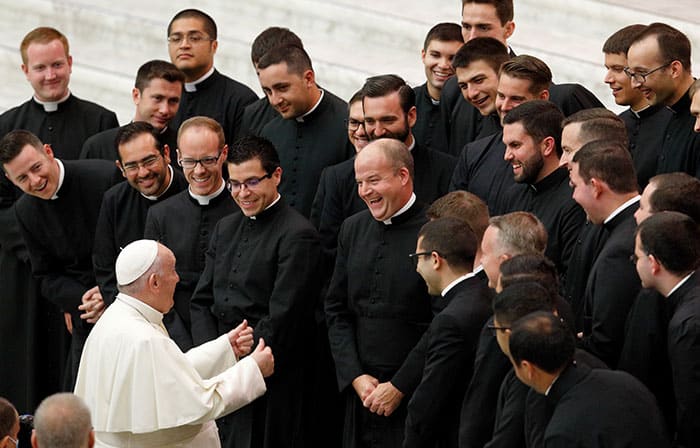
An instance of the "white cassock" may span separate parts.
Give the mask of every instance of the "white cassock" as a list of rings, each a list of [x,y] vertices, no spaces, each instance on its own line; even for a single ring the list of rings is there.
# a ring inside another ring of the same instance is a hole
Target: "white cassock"
[[[88,337],[82,354],[75,391],[88,404],[96,437],[96,447],[220,447],[218,431],[213,420],[239,409],[265,393],[265,381],[255,361],[249,357],[237,362],[226,335],[183,353],[169,337],[162,323],[162,314],[139,300],[124,294],[119,294],[114,302],[101,317]]]

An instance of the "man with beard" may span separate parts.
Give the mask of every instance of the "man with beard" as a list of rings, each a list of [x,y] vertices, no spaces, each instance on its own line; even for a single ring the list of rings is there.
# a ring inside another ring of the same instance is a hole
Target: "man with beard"
[[[506,211],[527,211],[533,213],[544,225],[548,233],[548,241],[545,255],[555,263],[560,276],[565,276],[575,241],[585,220],[585,215],[582,209],[571,197],[571,190],[567,168],[559,166],[562,115],[556,105],[548,101],[536,100],[522,104],[511,111],[504,118],[503,141],[506,147],[505,159],[512,167],[514,180],[517,184],[508,193],[509,203],[506,207]]]
[[[115,137],[120,159],[115,162],[126,181],[112,187],[105,193],[97,223],[93,253],[93,262],[99,288],[103,299],[109,306],[117,295],[117,285],[114,270],[114,264],[121,248],[134,241],[142,238],[148,209],[153,205],[187,188],[187,182],[181,173],[170,166],[170,148],[158,141],[158,131],[147,122],[135,122],[121,128]]]

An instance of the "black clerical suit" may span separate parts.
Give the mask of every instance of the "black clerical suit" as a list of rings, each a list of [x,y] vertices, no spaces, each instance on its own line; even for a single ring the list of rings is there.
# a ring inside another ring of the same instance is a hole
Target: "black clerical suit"
[[[115,139],[120,128],[116,127],[96,134],[87,139],[83,145],[80,154],[80,159],[101,159],[115,161],[120,159]],[[169,149],[170,161],[171,166],[181,171],[181,167],[177,163],[177,156],[176,152],[177,146],[177,131],[169,127],[165,127],[158,135],[158,139],[161,145],[168,145]]]
[[[65,383],[68,389],[72,389],[77,372],[84,343],[92,326],[79,317],[83,312],[78,309],[83,294],[97,284],[92,266],[92,252],[96,223],[104,192],[112,186],[117,178],[117,170],[113,163],[102,161],[63,161],[64,177],[55,199],[46,200],[26,194],[19,199],[15,207],[19,226],[29,253],[33,273],[40,283],[42,295],[57,306],[61,311],[70,313],[73,329],[69,361],[70,373]]]
[[[670,363],[668,355],[667,333],[670,316],[669,311],[669,305],[667,299],[654,289],[642,289],[636,297],[626,320],[624,341],[617,368],[626,371],[642,382],[655,396],[667,424],[667,429],[672,430],[676,427],[675,418],[676,409]]]
[[[379,416],[364,408],[352,385],[353,380],[363,374],[370,374],[381,382],[389,381],[401,391],[407,378],[414,378],[422,368],[422,363],[406,362],[407,356],[422,336],[432,317],[431,302],[424,282],[409,259],[408,254],[414,251],[419,229],[427,220],[424,209],[417,201],[405,212],[392,218],[390,224],[375,220],[368,210],[353,215],[344,222],[340,231],[335,268],[325,303],[331,349],[335,362],[339,390],[345,393],[347,400],[343,446],[347,448],[361,446],[374,441],[373,447],[399,447],[404,437],[406,406],[411,397],[407,394],[391,416]]]
[[[111,188],[105,193],[97,224],[93,254],[93,263],[98,284],[105,303],[109,305],[115,300],[117,292],[117,286],[114,268],[117,257],[121,249],[130,243],[143,238],[146,216],[150,207],[180,192],[188,187],[187,181],[181,173],[171,169],[171,183],[165,191],[155,200],[147,198],[125,181]]]
[[[624,325],[631,306],[641,287],[641,282],[634,266],[630,261],[630,257],[634,252],[634,234],[636,227],[634,213],[639,207],[638,201],[629,205],[606,224],[602,224],[609,233],[608,237],[594,263],[589,274],[584,295],[584,337],[581,343],[582,347],[599,358],[612,368],[616,368],[624,340]]]
[[[184,352],[192,347],[190,311],[190,300],[205,265],[205,255],[213,229],[220,219],[239,209],[227,190],[223,188],[217,196],[201,202],[191,195],[189,189],[182,191],[167,199],[151,207],[148,211],[145,223],[144,238],[157,240],[173,252],[177,260],[176,267],[180,279],[174,293],[174,309],[164,317],[164,322],[170,336]]]
[[[171,121],[169,125],[174,130],[178,130],[181,124],[189,118],[196,116],[206,116],[215,120],[223,127],[226,143],[230,145],[239,137],[241,121],[245,107],[259,99],[257,95],[247,86],[222,74],[215,69],[213,73],[204,80],[195,85],[195,91],[187,91],[191,84],[187,83],[182,94],[177,114]]]
[[[263,97],[245,107],[242,118],[239,135],[259,135],[263,127],[274,118],[279,116],[279,113],[271,106],[267,97]]]
[[[618,115],[624,121],[627,131],[630,151],[634,164],[640,190],[644,189],[648,183],[650,178],[656,175],[658,161],[664,142],[665,131],[673,115],[672,109],[659,105],[646,107],[637,113],[630,108]]]
[[[641,448],[662,448],[670,446],[665,433],[663,420],[652,395],[639,381],[625,372],[600,369],[592,369],[578,364],[567,367],[552,385],[546,399],[554,409],[552,417],[545,431],[543,446],[547,448],[604,448],[630,447]]]
[[[694,132],[695,117],[690,114],[691,99],[686,91],[677,102],[669,107],[673,114],[667,126],[658,160],[657,174],[675,172],[683,172],[700,179],[700,134]]]
[[[569,265],[569,261],[575,246],[577,238],[585,221],[585,211],[572,199],[572,189],[569,184],[569,173],[565,167],[560,167],[539,181],[533,184],[516,184],[509,192],[507,196],[508,203],[505,212],[524,211],[533,213],[543,224],[548,233],[547,246],[544,254],[555,263],[558,272],[561,277],[565,277]]]
[[[310,216],[312,203],[318,186],[322,170],[326,167],[339,163],[354,156],[355,150],[348,140],[345,122],[348,111],[346,103],[328,91],[324,91],[323,96],[316,108],[306,116],[293,119],[286,119],[278,115],[270,121],[262,128],[260,135],[271,141],[279,154],[283,175],[279,190],[290,206],[296,209],[306,217]]]
[[[313,311],[318,299],[320,280],[317,275],[320,256],[320,239],[312,225],[282,199],[254,217],[247,217],[239,211],[221,219],[214,229],[206,256],[205,267],[191,301],[192,334],[195,345],[211,340],[235,327],[245,319],[254,329],[255,340],[262,338],[273,348],[275,356],[275,374],[266,379],[267,394],[227,417],[231,425],[230,440],[225,442],[226,447],[305,447],[300,432],[305,399],[304,374],[313,352],[311,338],[314,333]]]
[[[672,370],[672,375],[677,409],[676,416],[676,445],[682,447],[695,447],[700,445],[700,381],[698,377],[700,370],[700,277],[696,271],[688,280],[667,297],[670,307],[671,317],[668,328],[668,352]]]
[[[426,83],[414,88],[416,100],[417,117],[416,122],[412,129],[412,132],[418,144],[425,146],[438,151],[449,153],[448,141],[445,131],[446,127],[442,119],[439,100],[436,104],[430,96]]]
[[[415,390],[408,406],[404,447],[456,447],[458,438],[459,416],[462,400],[468,384],[464,379],[471,377],[478,340],[482,328],[491,313],[491,302],[493,294],[483,276],[473,275],[454,286],[444,295],[447,305],[433,320],[423,337],[426,341],[425,359],[421,382]]]
[[[0,270],[4,278],[0,299],[0,340],[15,342],[0,344],[0,359],[14,359],[12,369],[0,369],[0,395],[10,399],[18,409],[31,412],[44,397],[59,390],[65,357],[62,345],[67,339],[63,316],[52,306],[45,306],[46,302],[40,296],[39,287],[32,276],[26,247],[21,237],[15,216],[13,205],[22,193],[4,176],[0,176]],[[55,156],[63,160],[77,158],[81,147],[86,138],[100,131],[118,126],[117,118],[114,113],[94,103],[79,99],[71,94],[65,101],[59,104],[56,111],[46,112],[43,106],[32,99],[0,115],[0,137],[15,129],[25,129],[31,131],[43,142],[51,145]]]
[[[505,145],[502,140],[503,133],[501,129],[499,132],[466,145],[457,162],[450,184],[450,191],[463,190],[473,193],[480,198],[487,204],[491,216],[502,215],[507,208],[507,204],[510,202],[509,197],[515,184],[511,164],[504,160],[505,150]]]

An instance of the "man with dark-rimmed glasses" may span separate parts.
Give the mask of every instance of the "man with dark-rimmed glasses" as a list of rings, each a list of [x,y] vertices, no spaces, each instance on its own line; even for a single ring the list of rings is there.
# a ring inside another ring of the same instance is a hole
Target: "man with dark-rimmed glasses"
[[[172,310],[164,316],[164,322],[171,337],[184,352],[192,347],[190,312],[190,299],[204,267],[205,253],[212,231],[219,220],[235,211],[236,206],[226,190],[222,171],[228,152],[222,127],[212,118],[199,116],[188,119],[180,126],[177,153],[177,163],[181,166],[189,187],[185,190],[151,208],[146,219],[144,237],[159,241],[173,251],[177,259],[177,268],[180,280],[175,289],[174,298],[175,304]]]
[[[651,105],[658,104],[669,107],[674,113],[665,130],[662,147],[660,149],[656,174],[680,171],[685,172],[696,177],[700,177],[700,137],[693,130],[696,119],[690,114],[691,99],[688,93],[694,81],[691,70],[691,45],[687,37],[680,31],[662,23],[653,23],[638,34],[629,48],[627,55],[628,66],[624,70],[630,78],[632,87],[642,92]]]
[[[187,188],[187,182],[181,173],[170,166],[170,148],[158,140],[158,130],[147,122],[138,121],[119,128],[115,142],[118,149],[119,160],[115,163],[126,180],[111,188],[105,193],[97,222],[93,252],[93,264],[99,288],[105,303],[109,305],[115,300],[117,288],[114,265],[120,250],[131,242],[143,238],[146,218],[149,208],[153,205]]]
[[[227,169],[229,176],[227,187],[239,210],[223,218],[214,227],[206,254],[204,269],[191,300],[192,337],[195,345],[214,339],[245,321],[254,328],[254,338],[275,347],[275,373],[267,382],[267,394],[220,422],[223,446],[248,447],[271,446],[305,447],[301,429],[308,394],[305,388],[313,354],[314,310],[318,300],[321,278],[318,274],[320,258],[320,238],[310,222],[290,206],[277,190],[283,176],[279,156],[273,144],[261,137],[249,136],[236,141],[229,149]]]

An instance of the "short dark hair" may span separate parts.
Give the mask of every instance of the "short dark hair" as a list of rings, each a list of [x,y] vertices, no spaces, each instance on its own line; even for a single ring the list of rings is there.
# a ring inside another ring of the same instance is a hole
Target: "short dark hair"
[[[350,98],[348,102],[348,110],[350,106],[351,105],[355,103],[355,102],[362,101],[363,95],[362,89],[356,91]]]
[[[449,265],[454,267],[471,270],[473,268],[473,264],[478,244],[477,238],[474,233],[466,222],[456,218],[447,217],[429,221],[423,225],[417,236],[423,238],[421,245],[424,250],[429,251],[436,251],[443,258],[447,261]]]
[[[570,124],[577,123],[581,123],[579,135],[579,139],[587,143],[597,140],[604,140],[617,142],[624,146],[628,146],[628,134],[627,129],[623,120],[613,112],[605,108],[595,108],[583,109],[565,118],[562,122],[562,129]]]
[[[496,11],[496,14],[502,25],[504,25],[509,21],[513,21],[514,15],[513,0],[462,0],[462,10],[466,4],[488,4],[493,5]]]
[[[521,104],[508,112],[503,119],[503,125],[518,123],[522,125],[526,133],[536,142],[541,142],[547,137],[553,137],[555,141],[555,147],[558,157],[562,154],[561,142],[562,122],[564,116],[559,108],[553,102],[542,100],[533,100]]]
[[[612,34],[605,42],[602,49],[603,53],[608,54],[622,54],[626,55],[630,46],[634,41],[636,36],[646,28],[646,25],[638,24],[633,24],[624,27]]]
[[[260,33],[254,40],[251,46],[251,59],[253,64],[257,65],[262,56],[274,47],[292,45],[303,49],[303,44],[299,36],[287,28],[283,27],[269,27]]]
[[[122,161],[122,157],[118,147],[133,140],[143,134],[149,134],[153,137],[154,145],[161,155],[165,154],[163,145],[159,139],[160,134],[158,130],[153,127],[150,123],[141,121],[135,121],[119,128],[115,137],[115,146],[118,151],[119,160]]]
[[[655,213],[665,211],[674,211],[686,214],[698,223],[700,223],[700,180],[683,172],[676,172],[656,175],[649,180],[649,184],[653,183],[654,189],[651,194],[649,200],[652,212]]]
[[[575,350],[574,336],[567,326],[556,316],[550,312],[539,311],[527,315],[515,322],[512,326],[509,342],[509,350],[514,363],[519,366],[524,359],[548,373],[553,374],[563,369],[573,361]]]
[[[455,23],[447,22],[442,22],[432,27],[427,34],[424,42],[423,49],[427,51],[429,44],[434,40],[445,42],[450,42],[455,41],[464,43],[461,31],[461,26]]]
[[[698,223],[688,216],[679,212],[663,211],[652,215],[639,224],[636,233],[639,237],[643,252],[653,256],[670,272],[676,275],[685,275],[699,267],[700,263],[700,231],[698,227]]]
[[[8,400],[0,396],[0,438],[3,438],[11,434],[11,432],[16,422],[17,418],[17,412],[13,404]]]
[[[203,27],[205,32],[211,39],[216,40],[217,38],[217,25],[211,16],[200,10],[189,8],[191,9],[186,9],[179,12],[172,18],[167,27],[167,35],[170,36],[173,23],[177,20],[181,19],[192,18],[201,20],[203,23]]]
[[[688,92],[688,96],[689,96],[691,100],[700,87],[700,79],[696,79],[690,87]]]
[[[500,68],[499,73],[499,78],[504,74],[512,78],[529,80],[531,84],[529,92],[533,94],[537,94],[543,90],[548,90],[552,81],[552,74],[550,69],[545,62],[533,56],[527,55],[518,55],[503,63]]]
[[[399,94],[400,104],[404,113],[408,113],[412,107],[414,107],[416,102],[414,90],[408,85],[404,79],[394,74],[386,74],[374,76],[367,78],[361,90],[363,99],[366,97],[375,98],[386,96],[396,92]]]
[[[497,74],[502,64],[510,59],[510,55],[506,46],[499,40],[489,37],[478,37],[470,40],[460,47],[453,59],[452,64],[453,68],[465,68],[474,62],[479,61],[483,61],[491,67]]]
[[[275,46],[262,55],[258,62],[257,66],[259,70],[265,69],[272,65],[286,63],[288,72],[301,76],[306,70],[313,70],[311,59],[306,51],[301,47],[294,45]]]
[[[547,243],[548,235],[546,229],[540,220],[532,213],[520,211],[516,211],[503,215],[491,217],[488,224],[499,230],[499,244],[506,249],[513,255],[525,253],[544,253]]]
[[[264,138],[252,135],[248,135],[236,140],[231,147],[228,153],[227,161],[232,164],[239,165],[250,160],[255,159],[260,160],[263,170],[269,174],[275,171],[280,165],[280,161],[278,153],[272,142]]]
[[[145,63],[138,69],[135,81],[135,87],[141,92],[149,86],[150,82],[154,79],[163,79],[171,83],[178,82],[184,85],[185,79],[185,74],[172,63],[161,60],[152,60]]]
[[[600,140],[587,143],[574,155],[573,162],[578,164],[579,175],[587,185],[593,177],[606,183],[613,192],[620,194],[638,192],[638,187],[636,175],[632,159],[627,147],[613,141]]]
[[[535,311],[553,311],[551,298],[549,292],[542,286],[533,282],[522,283],[504,288],[500,293],[496,295],[493,301],[493,313],[499,324],[509,326],[521,318]]]
[[[638,42],[648,37],[655,36],[659,49],[660,55],[662,60],[668,63],[676,60],[680,61],[683,67],[686,72],[691,72],[691,44],[687,36],[680,31],[664,23],[655,22],[649,25],[636,35],[633,43]]]
[[[9,132],[0,140],[0,165],[3,166],[16,158],[21,152],[25,146],[29,145],[40,151],[42,150],[43,144],[38,137],[29,131],[20,129]]]
[[[516,255],[502,262],[500,266],[500,284],[503,289],[516,285],[533,282],[538,284],[547,290],[549,294],[551,304],[555,306],[559,293],[559,280],[555,264],[542,254],[536,253],[517,254]]]
[[[435,200],[430,206],[426,212],[426,216],[432,220],[447,217],[451,217],[463,220],[468,224],[476,236],[479,243],[482,239],[485,231],[489,224],[489,213],[487,205],[478,196],[463,190],[456,190],[445,195]]]

